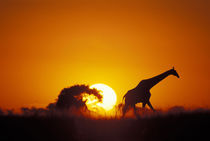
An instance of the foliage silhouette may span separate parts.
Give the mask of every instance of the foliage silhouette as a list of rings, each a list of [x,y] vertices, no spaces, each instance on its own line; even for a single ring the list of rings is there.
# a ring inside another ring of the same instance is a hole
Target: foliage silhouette
[[[75,85],[68,88],[64,88],[60,93],[58,97],[58,99],[55,106],[58,109],[67,109],[73,106],[77,108],[85,107],[86,106],[85,103],[87,101],[83,101],[82,98],[82,94],[85,94],[92,95],[96,96],[99,100],[100,101],[102,100],[102,96],[98,90],[94,88],[92,89],[87,85]]]

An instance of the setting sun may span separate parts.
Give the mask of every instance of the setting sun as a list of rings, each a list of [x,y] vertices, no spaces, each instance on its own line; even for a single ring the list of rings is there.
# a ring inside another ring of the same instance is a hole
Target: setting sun
[[[93,111],[97,111],[98,110],[103,109],[107,111],[111,110],[114,106],[116,104],[117,98],[115,91],[110,87],[104,84],[95,84],[91,86],[90,87],[90,88],[94,88],[100,91],[100,93],[103,97],[102,102],[100,102],[91,95],[84,98],[88,101],[86,101],[86,104],[89,110]]]

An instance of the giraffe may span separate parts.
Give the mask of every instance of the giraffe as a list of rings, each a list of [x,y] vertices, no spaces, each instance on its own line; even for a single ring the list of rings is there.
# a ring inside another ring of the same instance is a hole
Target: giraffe
[[[134,110],[134,114],[138,117],[136,110],[136,108],[135,104],[140,103],[142,103],[142,107],[145,108],[146,104],[154,111],[156,111],[155,110],[152,105],[150,101],[151,94],[149,90],[161,81],[170,75],[173,75],[179,78],[177,71],[173,68],[163,73],[151,78],[142,80],[135,88],[130,90],[123,96],[123,101],[125,98],[125,104],[122,110],[123,110],[123,116],[124,118],[125,114],[129,107],[130,105]]]

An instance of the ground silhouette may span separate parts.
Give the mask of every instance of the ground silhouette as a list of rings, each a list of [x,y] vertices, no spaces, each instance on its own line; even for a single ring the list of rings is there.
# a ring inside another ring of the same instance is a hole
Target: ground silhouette
[[[137,117],[139,116],[136,111],[136,107],[135,104],[142,102],[142,107],[144,108],[146,104],[154,111],[155,111],[150,101],[151,93],[150,94],[150,89],[164,79],[170,75],[173,75],[179,78],[179,76],[175,69],[174,70],[174,66],[173,68],[161,74],[156,76],[149,79],[142,80],[135,88],[130,90],[124,95],[123,99],[125,99],[125,103],[123,107],[123,116],[124,118],[126,111],[127,113],[128,108],[131,107],[134,109],[134,112]]]
[[[196,110],[194,111],[183,111],[178,114],[176,113],[149,117],[138,119],[92,119],[84,117],[77,117],[51,116],[46,116],[42,117],[38,116],[25,116],[21,115],[5,116],[0,116],[0,139],[3,141],[12,141],[16,140],[27,141],[80,141],[131,141],[168,141],[205,140],[209,138],[210,116],[210,110]]]

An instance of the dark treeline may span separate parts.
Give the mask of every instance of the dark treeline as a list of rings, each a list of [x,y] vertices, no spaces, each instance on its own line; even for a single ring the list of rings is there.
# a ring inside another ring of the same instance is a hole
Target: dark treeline
[[[78,112],[85,109],[87,110],[86,104],[86,101],[82,99],[84,95],[93,95],[98,101],[102,101],[102,96],[98,90],[94,88],[90,88],[89,85],[86,85],[82,84],[80,85],[75,85],[65,88],[62,89],[57,98],[55,102],[49,103],[45,108],[27,107],[23,107],[19,110],[22,111],[18,114],[20,115],[27,116],[44,116],[57,115],[61,113],[65,113],[65,111],[69,112],[68,115],[71,111],[72,113],[72,115]],[[13,109],[5,110],[0,109],[0,115],[7,115],[11,116],[13,115],[17,115],[14,111]]]

